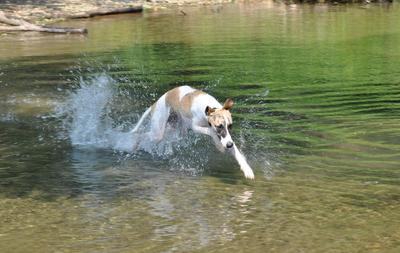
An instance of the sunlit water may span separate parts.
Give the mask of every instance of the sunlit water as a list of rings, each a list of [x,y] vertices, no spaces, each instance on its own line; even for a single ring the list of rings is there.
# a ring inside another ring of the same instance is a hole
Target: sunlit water
[[[396,3],[392,5],[364,6],[290,6],[274,4],[240,5],[185,9],[186,16],[178,11],[164,11],[139,15],[126,15],[71,22],[68,26],[88,26],[89,36],[54,35],[31,33],[0,35],[0,252],[400,252],[400,9]],[[229,97],[235,99],[233,137],[255,171],[256,181],[245,180],[234,161],[218,152],[208,138],[191,133],[182,137],[174,125],[169,126],[166,139],[158,145],[144,145],[135,153],[131,151],[135,142],[129,131],[146,108],[168,89],[184,84],[203,89],[222,101]]]

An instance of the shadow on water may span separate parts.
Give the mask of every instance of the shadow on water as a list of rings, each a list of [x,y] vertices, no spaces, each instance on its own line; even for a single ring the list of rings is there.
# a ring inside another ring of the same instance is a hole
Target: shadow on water
[[[2,137],[2,143],[8,146],[7,150],[2,149],[1,170],[0,174],[2,178],[0,185],[2,195],[9,197],[32,197],[44,200],[55,200],[61,197],[76,197],[87,194],[93,194],[105,199],[123,197],[146,197],[146,189],[141,189],[134,184],[140,185],[140,181],[153,180],[151,181],[166,180],[170,177],[178,178],[182,177],[197,178],[201,175],[212,175],[228,183],[233,183],[242,177],[239,171],[232,177],[232,171],[236,164],[226,159],[214,159],[210,161],[207,156],[214,154],[205,149],[201,149],[194,152],[185,152],[185,148],[178,149],[173,152],[183,152],[178,154],[150,154],[146,152],[140,152],[134,154],[117,151],[108,148],[104,148],[87,145],[70,146],[57,141],[51,145],[47,144],[55,140],[48,140],[57,136],[43,137],[38,142],[39,135],[46,135],[42,132],[26,127],[19,127],[13,126],[14,132],[19,138],[23,138],[25,144],[23,148],[15,146],[12,142],[15,138],[12,132],[7,131],[7,138]],[[208,170],[210,166],[214,168],[212,172]]]
[[[53,142],[44,130],[33,129],[29,126],[20,126],[13,123],[7,126],[7,128],[3,128],[1,141],[3,154],[1,161],[1,171],[2,179],[0,184],[2,193],[9,196],[20,197],[31,194],[32,192],[37,191],[43,194],[44,199],[64,195],[75,195],[80,193],[80,184],[73,179],[73,171],[70,170],[69,161],[65,159],[70,150],[70,146],[60,143],[54,143],[50,146],[47,142]],[[14,140],[19,139],[18,144]]]

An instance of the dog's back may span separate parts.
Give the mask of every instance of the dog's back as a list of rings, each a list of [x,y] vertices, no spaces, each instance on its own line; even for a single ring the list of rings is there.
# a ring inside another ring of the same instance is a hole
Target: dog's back
[[[189,86],[181,86],[172,89],[165,93],[165,103],[175,111],[182,109],[181,102],[182,98],[186,95],[190,93],[196,92],[197,90]]]
[[[192,118],[194,112],[200,113],[203,116],[206,106],[211,106],[217,108],[222,108],[221,104],[212,96],[200,90],[195,89],[189,86],[181,86],[170,90],[165,94],[165,104],[173,110],[173,111],[178,113],[182,116],[188,118]]]

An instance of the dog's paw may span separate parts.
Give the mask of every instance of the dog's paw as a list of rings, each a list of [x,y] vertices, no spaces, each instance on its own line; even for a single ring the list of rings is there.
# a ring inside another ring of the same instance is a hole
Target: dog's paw
[[[254,179],[254,174],[251,168],[247,165],[248,166],[242,166],[241,169],[243,171],[245,178],[250,179]]]

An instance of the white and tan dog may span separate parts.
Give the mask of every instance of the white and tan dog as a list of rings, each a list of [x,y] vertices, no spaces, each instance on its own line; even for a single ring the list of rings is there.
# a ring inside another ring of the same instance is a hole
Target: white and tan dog
[[[254,174],[247,162],[245,158],[238,149],[233,141],[229,132],[232,125],[232,119],[230,111],[233,105],[232,99],[227,99],[223,106],[213,97],[206,93],[188,86],[180,86],[168,91],[163,95],[150,107],[146,110],[135,127],[131,132],[133,133],[137,132],[147,116],[151,113],[150,125],[150,129],[144,136],[151,141],[156,143],[162,140],[164,135],[165,129],[169,116],[173,112],[178,116],[183,128],[187,129],[191,129],[196,133],[204,134],[212,137],[217,148],[222,152],[226,151],[234,157],[238,163],[246,178],[254,179]]]

